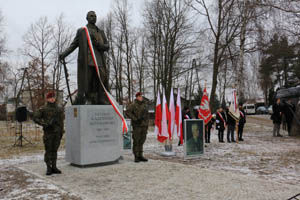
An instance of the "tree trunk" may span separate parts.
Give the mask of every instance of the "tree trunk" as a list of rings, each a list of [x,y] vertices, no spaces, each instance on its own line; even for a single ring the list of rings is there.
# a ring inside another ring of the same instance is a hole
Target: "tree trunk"
[[[210,102],[215,102],[216,94],[215,96],[217,85],[218,71],[219,66],[217,62],[218,58],[218,44],[216,41],[215,48],[213,68],[213,72],[212,85],[210,98]],[[212,111],[212,104],[210,104],[210,108]]]

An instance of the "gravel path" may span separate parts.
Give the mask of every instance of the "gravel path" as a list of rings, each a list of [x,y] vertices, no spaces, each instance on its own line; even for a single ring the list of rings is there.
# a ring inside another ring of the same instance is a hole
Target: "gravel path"
[[[64,161],[64,151],[59,152],[58,166],[62,169],[63,175],[44,176],[45,166],[42,154],[30,155],[12,159],[0,160],[0,199],[57,199],[76,200],[85,199],[89,200],[128,199],[132,200],[139,199],[153,199],[157,200],[164,199],[178,199],[245,200],[249,199],[262,200],[266,199],[279,200],[286,199],[300,193],[300,138],[288,137],[286,132],[281,132],[286,136],[282,138],[272,137],[272,125],[266,116],[248,118],[248,122],[245,128],[245,142],[218,144],[215,130],[212,135],[212,143],[206,145],[205,155],[193,160],[183,160],[183,146],[178,147],[174,140],[173,151],[177,153],[175,157],[167,158],[159,155],[164,149],[163,145],[158,144],[153,131],[148,134],[145,146],[145,154],[150,160],[146,163],[134,163],[132,153],[124,150],[123,159],[117,164],[99,167],[81,168],[75,167]]]
[[[168,200],[179,199],[209,199],[214,200],[218,199],[235,200],[257,199],[261,200],[266,199],[279,200],[286,199],[300,192],[299,187],[294,186],[287,184],[274,183],[273,181],[268,181],[248,176],[235,174],[230,172],[200,168],[196,166],[157,160],[151,160],[146,163],[134,163],[131,155],[125,155],[123,160],[118,164],[107,166],[87,168],[78,168],[70,165],[61,159],[59,167],[65,172],[61,175],[57,175],[46,178],[43,174],[45,170],[43,162],[33,163],[29,163],[21,166],[22,169],[33,174],[42,179],[47,179],[50,183],[62,188],[75,196],[79,196],[83,199],[101,199],[105,200],[109,199],[113,200],[126,199],[130,200],[149,199],[164,199]]]

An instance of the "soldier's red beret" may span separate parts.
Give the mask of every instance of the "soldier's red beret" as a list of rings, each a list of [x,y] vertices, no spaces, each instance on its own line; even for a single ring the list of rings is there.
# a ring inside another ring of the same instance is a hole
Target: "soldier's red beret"
[[[142,93],[141,92],[137,92],[135,96],[138,97],[138,96],[142,96]]]
[[[47,99],[54,97],[55,97],[55,92],[51,91],[47,93],[46,98]]]

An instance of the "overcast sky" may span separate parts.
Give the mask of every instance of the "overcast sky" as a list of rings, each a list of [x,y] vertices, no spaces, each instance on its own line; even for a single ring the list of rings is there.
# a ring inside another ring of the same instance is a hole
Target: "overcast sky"
[[[114,1],[112,0],[0,0],[0,8],[5,19],[4,24],[4,30],[7,40],[7,47],[11,50],[10,57],[15,57],[11,54],[16,54],[16,50],[22,46],[22,37],[29,28],[30,24],[34,23],[42,16],[47,16],[49,21],[49,22],[53,22],[61,13],[64,13],[66,21],[70,23],[76,29],[86,24],[86,15],[88,11],[93,10],[95,11],[99,19],[106,16],[111,9],[112,5]],[[143,0],[129,0],[129,2],[133,8],[133,13],[129,13],[136,24],[140,18],[140,11],[142,4]]]

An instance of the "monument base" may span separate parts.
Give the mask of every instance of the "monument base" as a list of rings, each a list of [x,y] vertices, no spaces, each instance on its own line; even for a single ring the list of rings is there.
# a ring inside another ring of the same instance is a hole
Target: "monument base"
[[[176,156],[176,153],[172,151],[172,144],[168,144],[166,145],[165,146],[165,152],[161,152],[160,155],[162,156],[169,157]]]
[[[161,152],[160,154],[161,156],[170,157],[176,156],[176,153],[174,152],[170,152],[164,151],[166,152]]]
[[[112,106],[108,105],[75,105],[66,108],[66,155],[65,159],[73,165],[82,167],[100,165],[109,164],[117,162],[121,155],[122,144],[121,121],[115,112]]]

